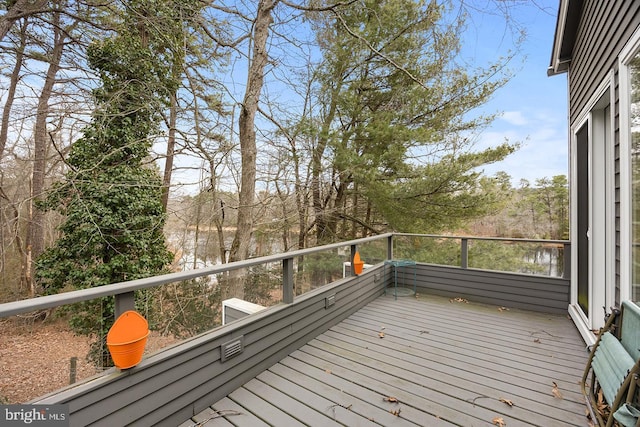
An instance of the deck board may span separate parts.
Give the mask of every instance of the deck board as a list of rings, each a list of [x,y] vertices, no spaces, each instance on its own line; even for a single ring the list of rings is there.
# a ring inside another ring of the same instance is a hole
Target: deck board
[[[584,401],[579,391],[579,381],[588,356],[583,342],[574,326],[566,316],[550,315],[457,301],[439,297],[421,295],[417,298],[381,297],[310,342],[212,406],[215,410],[232,409],[242,414],[224,418],[233,425],[314,426],[346,425],[351,426],[388,425],[399,426],[492,426],[495,418],[501,418],[507,426],[587,426]],[[212,415],[210,409],[191,419],[192,425]],[[230,425],[217,418],[204,425]],[[387,401],[388,396],[397,399],[399,403]],[[503,403],[501,399],[513,402],[513,406]]]
[[[272,386],[267,382],[268,378],[263,375],[262,379],[255,379],[248,382],[243,387],[266,400],[277,408],[287,408],[287,412],[292,416],[298,420],[305,420],[308,425],[312,427],[321,427],[325,426],[332,427],[337,427],[341,425],[335,421],[321,411],[316,411],[312,406],[307,406],[310,402],[297,399],[293,396],[287,394]]]
[[[332,402],[324,411],[339,421],[343,423],[346,415],[356,414],[361,425],[372,425],[371,420],[389,423],[397,421],[397,426],[415,426],[415,424],[403,419],[397,419],[390,412],[394,405],[389,405],[375,393],[359,385],[350,383],[338,377],[328,377],[328,373],[324,370],[308,365],[293,358],[287,358],[283,363],[270,368],[272,372],[287,375],[290,379],[316,393],[320,393]],[[344,423],[347,425],[356,425],[349,423]]]
[[[237,415],[226,417],[234,426],[243,427],[268,427],[269,425],[256,416],[236,402],[227,397],[212,405],[213,409],[221,411],[226,410],[233,410],[240,414]]]
[[[219,414],[211,408],[208,408],[196,415],[190,420],[182,424],[178,427],[187,427],[191,426],[195,423],[202,427],[233,427],[233,424]]]
[[[386,356],[379,356],[378,360],[383,360],[382,368],[385,363],[398,369],[388,369],[392,374],[400,376],[403,370],[407,372],[407,381],[412,377],[427,382],[434,388],[441,392],[460,398],[464,390],[470,394],[464,399],[472,401],[479,396],[497,401],[501,398],[507,398],[513,401],[518,401],[518,408],[526,408],[530,411],[535,411],[540,415],[556,413],[557,418],[564,417],[564,410],[571,409],[571,405],[564,405],[567,407],[555,411],[553,398],[537,391],[524,389],[506,384],[489,373],[485,375],[469,371],[463,371],[457,367],[453,367],[441,365],[431,368],[431,362],[423,361],[416,357],[398,358]],[[546,401],[542,405],[539,400]]]
[[[334,420],[341,425],[358,425],[362,423],[362,417],[354,412],[351,408],[347,409],[336,404],[336,401],[343,401],[344,396],[339,395],[336,390],[317,389],[310,381],[305,381],[303,376],[299,375],[296,371],[288,370],[283,366],[276,365],[273,370],[267,370],[257,377],[280,391],[287,394],[308,405],[312,408],[321,413]],[[304,385],[304,387],[288,379],[296,376]],[[330,397],[335,400],[329,400]]]

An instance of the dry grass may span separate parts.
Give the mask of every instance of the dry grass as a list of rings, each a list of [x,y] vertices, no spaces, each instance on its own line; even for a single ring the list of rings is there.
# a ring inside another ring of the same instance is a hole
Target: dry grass
[[[86,360],[91,341],[88,337],[76,335],[68,327],[64,320],[48,320],[44,322],[26,322],[18,320],[0,320],[0,404],[24,403],[66,386],[70,383],[70,362],[72,357],[77,357],[77,382],[102,371]],[[146,355],[178,341],[174,338],[160,336],[156,333],[152,333],[147,344]]]
[[[5,320],[0,323],[0,392],[0,397],[7,403],[23,403],[67,385],[70,379],[70,359],[77,356],[77,379],[88,378],[97,372],[96,368],[86,360],[90,342],[89,338],[75,335],[60,321],[26,324],[19,321]]]

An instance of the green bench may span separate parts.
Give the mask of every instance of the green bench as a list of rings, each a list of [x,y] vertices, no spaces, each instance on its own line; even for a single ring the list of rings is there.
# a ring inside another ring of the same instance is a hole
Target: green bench
[[[616,310],[612,313],[601,331],[595,344],[592,349],[582,380],[582,391],[586,398],[587,404],[593,420],[598,422],[599,426],[612,426],[615,421],[626,427],[640,427],[640,411],[637,405],[638,399],[636,393],[640,369],[640,307],[635,303],[628,301],[623,301],[621,310]],[[602,396],[609,407],[609,414],[605,419],[598,409],[603,403]]]

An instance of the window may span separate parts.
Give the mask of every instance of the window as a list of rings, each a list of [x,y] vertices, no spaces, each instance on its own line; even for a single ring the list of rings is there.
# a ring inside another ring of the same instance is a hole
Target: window
[[[640,300],[640,53],[637,53],[628,64],[629,78],[629,119],[630,135],[629,150],[630,156],[631,200],[631,280],[632,285],[631,294],[631,298],[635,301]]]

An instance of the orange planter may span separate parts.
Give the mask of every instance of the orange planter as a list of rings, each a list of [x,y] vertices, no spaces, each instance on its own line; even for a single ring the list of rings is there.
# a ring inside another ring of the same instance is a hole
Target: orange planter
[[[116,367],[123,369],[127,369],[136,365],[141,361],[149,332],[147,320],[135,311],[127,311],[118,317],[110,329],[107,336],[107,346]]]
[[[359,252],[356,251],[356,252],[353,259],[353,270],[356,275],[358,275],[362,273],[364,264],[360,257]]]

